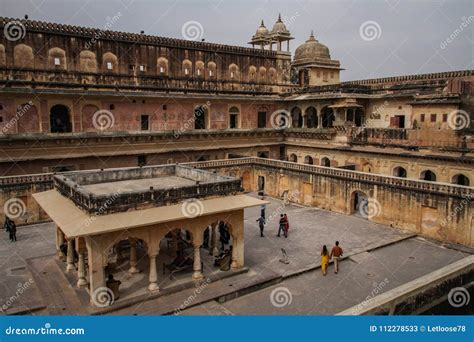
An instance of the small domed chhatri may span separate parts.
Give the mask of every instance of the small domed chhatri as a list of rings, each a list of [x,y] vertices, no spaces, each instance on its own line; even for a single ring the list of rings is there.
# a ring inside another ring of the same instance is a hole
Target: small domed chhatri
[[[290,33],[286,27],[286,26],[282,20],[281,19],[281,14],[279,14],[278,18],[273,27],[271,33],[273,35],[288,35],[288,37]]]
[[[325,59],[331,59],[329,49],[328,47],[322,44],[317,40],[315,39],[313,31],[311,31],[311,34],[308,40],[297,48],[295,52],[295,62],[300,61],[318,58]]]
[[[296,49],[292,66],[299,76],[300,82],[303,86],[309,85],[310,86],[334,84],[339,83],[340,66],[340,62],[337,60],[332,60],[330,55],[329,48],[316,39],[312,30],[308,40]]]
[[[260,37],[267,37],[269,33],[269,31],[264,24],[264,22],[262,19],[260,27],[256,30],[256,32],[254,36],[255,38]]]

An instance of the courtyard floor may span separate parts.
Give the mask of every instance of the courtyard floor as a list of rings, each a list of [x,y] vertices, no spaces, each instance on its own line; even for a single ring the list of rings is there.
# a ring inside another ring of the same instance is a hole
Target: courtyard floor
[[[334,314],[362,302],[377,288],[378,293],[384,292],[456,261],[468,255],[465,251],[448,248],[405,232],[359,218],[291,204],[285,206],[280,200],[268,198],[271,203],[266,210],[267,224],[265,236],[261,238],[256,220],[260,211],[259,207],[245,210],[245,261],[248,271],[211,282],[180,314],[204,315],[251,314]],[[64,267],[55,256],[55,233],[53,224],[40,224],[18,228],[17,243],[10,243],[6,232],[0,240],[0,302],[3,306],[3,315],[27,311],[31,314],[88,314],[86,290],[74,287],[75,275],[64,275]],[[133,281],[127,278],[126,272],[118,273],[117,278],[123,282],[123,299],[141,295],[140,301],[114,310],[112,314],[171,314],[194,294],[193,286],[183,286],[191,277],[191,273],[180,275],[175,283],[162,274],[159,267],[158,274],[162,290],[183,284],[182,288],[159,297],[148,297],[145,288],[147,281],[147,271],[134,276]],[[341,264],[341,271],[336,275],[330,266],[328,275],[323,277],[319,268],[319,256],[323,243],[330,248],[335,240],[339,240],[347,258]],[[287,212],[290,223],[289,238],[277,237],[278,216],[282,212]],[[204,257],[204,276],[219,274],[212,267],[210,258]],[[283,291],[287,299],[284,305],[275,304],[275,294]],[[285,265],[278,260],[282,258],[281,247],[287,251],[290,263]],[[143,258],[141,269],[147,270],[147,258]],[[208,255],[208,251],[203,249],[202,256]],[[241,293],[237,296],[235,291],[240,289]]]

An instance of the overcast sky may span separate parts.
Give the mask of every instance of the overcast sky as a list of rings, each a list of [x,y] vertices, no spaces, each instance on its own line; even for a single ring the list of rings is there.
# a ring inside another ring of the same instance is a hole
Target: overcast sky
[[[22,18],[27,13],[31,19],[102,28],[113,17],[120,13],[119,19],[113,22],[112,29],[137,33],[143,30],[148,34],[183,38],[182,28],[185,23],[192,21],[198,22],[203,28],[197,35],[206,41],[245,46],[263,19],[270,30],[276,20],[279,12],[295,39],[291,43],[291,51],[306,40],[313,28],[317,40],[329,47],[332,58],[340,60],[343,68],[342,79],[347,80],[466,69],[473,69],[474,51],[474,0],[468,0],[306,0],[275,0],[236,0],[232,1],[216,0],[0,0],[0,16]]]

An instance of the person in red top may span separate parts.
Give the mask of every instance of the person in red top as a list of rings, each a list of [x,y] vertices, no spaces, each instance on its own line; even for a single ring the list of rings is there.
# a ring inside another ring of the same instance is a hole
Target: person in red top
[[[338,273],[339,263],[343,254],[343,250],[342,249],[339,245],[339,241],[336,241],[335,244],[332,249],[330,254],[330,258],[334,258],[334,270],[336,274]]]

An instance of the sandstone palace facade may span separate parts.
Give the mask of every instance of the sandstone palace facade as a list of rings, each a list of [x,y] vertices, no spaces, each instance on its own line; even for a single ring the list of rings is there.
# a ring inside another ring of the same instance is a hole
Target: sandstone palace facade
[[[250,40],[251,48],[131,33],[118,32],[36,21],[0,18],[2,33],[13,21],[24,31],[11,40],[3,34],[0,38],[0,164],[2,202],[18,197],[28,210],[18,220],[24,224],[48,219],[31,198],[31,193],[51,188],[53,174],[57,172],[176,163],[184,163],[242,178],[244,188],[249,191],[261,190],[275,197],[285,197],[294,202],[353,215],[361,200],[374,199],[378,213],[368,218],[440,240],[474,246],[472,201],[474,178],[473,140],[474,70],[466,70],[349,81],[341,81],[341,65],[314,33],[292,53],[290,43],[293,38],[280,17],[270,30],[262,22]]]

